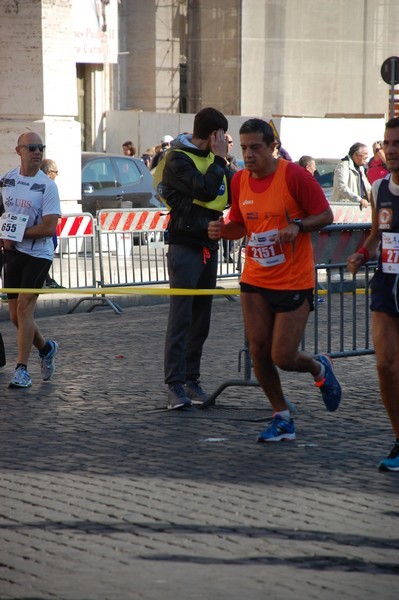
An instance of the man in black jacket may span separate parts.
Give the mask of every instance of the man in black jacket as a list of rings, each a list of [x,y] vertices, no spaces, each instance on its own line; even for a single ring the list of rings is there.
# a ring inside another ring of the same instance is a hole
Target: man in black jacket
[[[170,210],[170,219],[165,239],[169,245],[167,258],[170,284],[170,288],[197,289],[212,289],[216,287],[218,256],[218,244],[208,238],[208,223],[218,218],[228,203],[229,184],[232,174],[228,168],[225,158],[227,147],[225,136],[228,126],[227,118],[215,108],[204,108],[195,116],[193,134],[182,134],[175,140],[162,165],[162,195]],[[168,409],[188,408],[193,404],[202,404],[208,397],[200,385],[200,365],[203,347],[209,333],[212,299],[211,295],[181,295],[170,297],[170,306],[165,345],[165,382],[168,386]]]

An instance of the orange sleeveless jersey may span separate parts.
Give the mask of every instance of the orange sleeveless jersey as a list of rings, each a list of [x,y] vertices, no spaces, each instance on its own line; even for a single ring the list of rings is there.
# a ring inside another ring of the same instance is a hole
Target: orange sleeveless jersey
[[[250,189],[250,171],[242,170],[241,175],[239,201],[239,208],[246,226],[247,234],[246,260],[241,278],[241,282],[261,287],[279,290],[293,290],[313,288],[315,282],[313,252],[310,233],[299,232],[294,244],[282,244],[273,242],[274,233],[283,228],[294,218],[303,218],[305,214],[290,193],[286,183],[286,175],[287,161],[279,160],[277,169],[270,185],[263,193],[256,193]]]

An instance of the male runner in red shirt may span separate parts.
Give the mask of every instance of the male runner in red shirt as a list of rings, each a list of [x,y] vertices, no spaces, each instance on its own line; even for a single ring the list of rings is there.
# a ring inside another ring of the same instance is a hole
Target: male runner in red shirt
[[[241,280],[241,301],[246,332],[256,377],[274,409],[273,418],[268,428],[259,435],[258,442],[269,442],[295,439],[295,426],[284,396],[277,367],[284,370],[311,373],[322,394],[327,410],[334,411],[338,408],[341,397],[341,387],[334,373],[331,361],[327,355],[314,356],[298,349],[313,303],[315,279],[313,253],[310,233],[333,222],[333,214],[318,182],[304,169],[295,163],[272,157],[276,143],[272,128],[262,119],[250,119],[240,127],[240,140],[245,169],[235,174],[231,186],[232,203],[229,222],[225,224],[223,218],[209,223],[208,234],[211,239],[237,239],[247,235],[246,258]]]

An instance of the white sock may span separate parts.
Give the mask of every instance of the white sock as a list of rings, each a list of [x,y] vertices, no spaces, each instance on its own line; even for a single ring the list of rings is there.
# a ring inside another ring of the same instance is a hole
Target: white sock
[[[275,414],[274,412],[274,416],[278,415],[285,421],[289,422],[291,418],[290,412],[287,408],[286,410],[278,411]]]

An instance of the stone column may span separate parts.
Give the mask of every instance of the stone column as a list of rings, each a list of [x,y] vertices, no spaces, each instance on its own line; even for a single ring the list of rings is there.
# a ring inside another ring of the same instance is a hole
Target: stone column
[[[12,0],[0,0],[0,70],[1,74],[0,91],[0,131],[2,142],[0,146],[0,172],[16,166],[19,160],[14,150],[19,134],[31,130],[41,135],[46,146],[46,157],[56,159],[60,174],[57,181],[62,201],[71,200],[76,202],[63,202],[63,212],[75,212],[79,209],[76,200],[80,198],[80,125],[75,119],[77,111],[76,67],[73,49],[72,9],[70,0],[35,0],[23,3]]]

